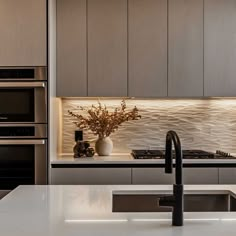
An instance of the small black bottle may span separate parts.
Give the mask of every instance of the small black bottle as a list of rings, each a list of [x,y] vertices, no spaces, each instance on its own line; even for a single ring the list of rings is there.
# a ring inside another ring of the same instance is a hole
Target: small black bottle
[[[85,148],[83,141],[83,131],[81,130],[76,130],[74,134],[74,138],[76,143],[73,149],[74,154],[74,158],[76,158],[83,157],[86,149]]]
[[[79,141],[83,141],[83,131],[81,130],[76,130],[74,134],[74,136],[75,142]]]

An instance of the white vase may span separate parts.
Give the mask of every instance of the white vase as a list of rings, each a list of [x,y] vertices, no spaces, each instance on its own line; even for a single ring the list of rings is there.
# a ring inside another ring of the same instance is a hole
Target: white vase
[[[96,151],[99,156],[109,156],[111,154],[113,147],[113,143],[111,139],[109,138],[111,137],[106,137],[102,138],[98,138],[97,142],[96,140],[95,149]]]

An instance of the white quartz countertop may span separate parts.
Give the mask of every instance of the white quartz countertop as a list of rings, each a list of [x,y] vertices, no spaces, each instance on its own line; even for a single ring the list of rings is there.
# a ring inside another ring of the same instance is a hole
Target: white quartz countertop
[[[0,236],[7,236],[85,236],[127,236],[125,235],[146,236],[158,235],[165,236],[211,236],[236,236],[236,212],[221,212],[189,213],[184,214],[184,227],[171,227],[171,213],[112,213],[112,191],[146,191],[156,193],[170,193],[172,190],[172,186],[159,185],[113,186],[69,186],[54,186],[50,186],[20,186],[0,201]],[[236,196],[236,185],[196,185],[194,186],[185,186],[186,193],[206,191],[209,193],[226,193],[231,192]]]
[[[98,156],[96,155],[93,157],[77,158],[73,158],[73,154],[63,154],[59,155],[54,159],[51,160],[51,164],[142,164],[164,164],[166,160],[162,159],[148,159],[138,160],[133,158],[130,154],[126,153],[115,153],[109,156]],[[236,164],[236,159],[183,159],[183,163],[186,164]]]

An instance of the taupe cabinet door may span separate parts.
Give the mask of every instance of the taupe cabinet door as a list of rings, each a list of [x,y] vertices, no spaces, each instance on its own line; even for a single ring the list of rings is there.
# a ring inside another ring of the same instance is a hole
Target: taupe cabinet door
[[[173,184],[174,182],[174,175],[166,174],[165,172],[165,168],[132,168],[132,184]]]
[[[164,168],[133,168],[132,171],[132,184],[173,184],[175,181],[175,175],[173,174],[166,174],[164,170]],[[218,184],[218,168],[184,168],[183,171],[183,183],[186,184]]]
[[[47,57],[46,44],[47,40],[46,25],[46,15],[47,9],[46,4],[47,0],[0,0],[0,66],[47,66]]]
[[[129,38],[128,47],[128,62],[129,70],[128,79],[129,89],[128,94],[129,96],[144,97],[152,97],[167,96],[167,0],[128,0],[128,40]]]
[[[204,19],[205,23],[204,31],[205,47],[205,84],[204,89],[205,91],[204,96],[236,96],[236,0],[205,0],[205,5],[204,7],[205,15]]]
[[[61,185],[61,184],[65,185],[69,185],[73,184],[74,185],[78,184],[83,185],[89,184],[91,185],[118,184],[131,184],[131,169],[129,168],[52,168],[51,171],[51,183],[49,184]]]
[[[174,97],[184,97],[203,96],[203,0],[169,0],[169,40],[168,59],[169,63],[168,86],[168,95]]]
[[[217,184],[219,183],[218,178],[218,168],[184,168],[183,173],[183,183],[186,184],[202,184],[200,185],[209,184]]]
[[[88,0],[88,16],[87,14],[88,22],[88,96],[127,96],[127,0]]]
[[[236,168],[219,168],[219,184],[236,184]]]
[[[57,0],[57,96],[87,96],[87,53],[86,46],[87,48],[86,35],[86,0]]]

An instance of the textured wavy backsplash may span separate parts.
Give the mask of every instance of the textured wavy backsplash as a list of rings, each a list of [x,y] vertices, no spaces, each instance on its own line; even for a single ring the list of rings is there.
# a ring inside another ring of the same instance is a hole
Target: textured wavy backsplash
[[[130,152],[130,149],[140,148],[163,148],[165,143],[165,135],[168,130],[175,130],[179,135],[181,139],[183,148],[188,149],[201,149],[209,151],[213,151],[220,149],[229,152],[236,152],[236,99],[200,99],[196,100],[191,99],[171,100],[165,99],[151,100],[130,99],[126,101],[128,107],[132,107],[136,105],[139,109],[142,116],[142,120],[128,122],[119,128],[117,132],[111,135],[114,146],[113,153],[121,153]],[[76,128],[67,112],[68,109],[75,111],[78,106],[89,106],[98,102],[96,99],[62,99],[62,153],[71,153],[74,142],[74,131]],[[108,106],[108,109],[120,104],[120,100],[112,99],[105,99],[100,101]],[[94,140],[97,138],[90,133],[86,133],[84,139],[89,140]]]

